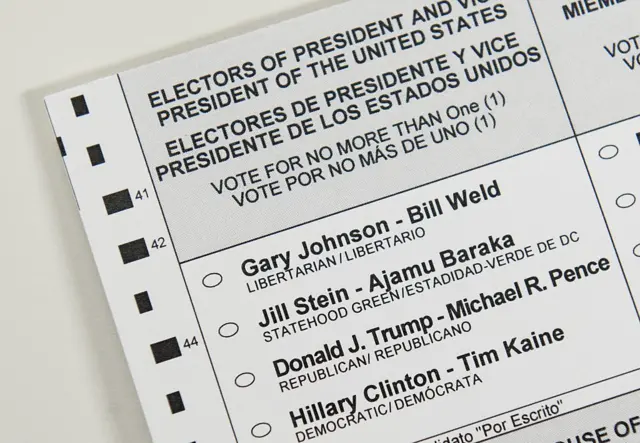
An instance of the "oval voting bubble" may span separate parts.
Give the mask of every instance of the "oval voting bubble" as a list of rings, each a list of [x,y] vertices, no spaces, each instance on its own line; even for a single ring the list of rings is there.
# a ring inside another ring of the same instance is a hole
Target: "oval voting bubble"
[[[600,158],[604,159],[605,160],[609,160],[615,158],[619,153],[619,149],[617,146],[613,145],[606,145],[600,149],[599,154]]]
[[[270,424],[266,423],[258,423],[252,428],[251,433],[255,438],[263,438],[267,436],[271,433],[272,429]]]
[[[236,335],[239,331],[239,325],[235,323],[231,322],[223,324],[220,328],[218,332],[221,337],[226,338],[230,338]]]
[[[635,256],[640,258],[640,244],[636,245],[634,249],[633,248],[633,253]]]
[[[202,283],[205,287],[210,288],[214,288],[218,286],[222,283],[223,279],[222,275],[218,273],[210,273],[203,278]]]
[[[630,193],[627,193],[622,195],[616,200],[616,204],[619,208],[623,209],[627,209],[635,205],[636,201],[636,196]]]
[[[236,386],[240,387],[241,388],[246,388],[251,386],[255,381],[255,375],[251,373],[247,372],[240,374],[236,377],[235,382]]]

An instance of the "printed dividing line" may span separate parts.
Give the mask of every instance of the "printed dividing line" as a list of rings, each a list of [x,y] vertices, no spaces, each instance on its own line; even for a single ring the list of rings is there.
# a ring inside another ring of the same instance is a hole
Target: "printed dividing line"
[[[435,438],[449,433],[458,431],[464,428],[478,424],[498,417],[507,414],[541,403],[546,402],[555,398],[570,394],[593,386],[631,374],[640,370],[640,367],[615,376],[605,379],[568,391],[519,407],[467,424],[444,432],[433,435],[423,439],[417,440],[411,443],[421,443],[433,438]],[[584,409],[602,402],[618,398],[614,397],[607,400],[603,400],[594,403],[566,413],[564,415]],[[635,391],[631,391],[627,393],[635,392]],[[619,396],[626,395],[627,394],[623,394]],[[636,390],[636,391],[640,391],[640,389]]]

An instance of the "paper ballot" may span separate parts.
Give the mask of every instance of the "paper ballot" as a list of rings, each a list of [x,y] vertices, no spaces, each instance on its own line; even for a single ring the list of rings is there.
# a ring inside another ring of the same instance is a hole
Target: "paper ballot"
[[[57,93],[46,99],[54,130],[153,439],[157,443],[354,443],[465,443],[486,441],[560,443],[631,442],[640,440],[640,202],[640,3],[634,0],[503,0],[375,1],[356,0]]]

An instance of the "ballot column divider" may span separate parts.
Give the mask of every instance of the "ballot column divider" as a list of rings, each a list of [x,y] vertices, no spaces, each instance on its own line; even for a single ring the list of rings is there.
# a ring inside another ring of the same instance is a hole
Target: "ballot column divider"
[[[612,245],[628,291],[637,314],[640,321],[640,313],[634,299],[629,282],[616,245],[613,237],[609,223],[605,215],[602,203],[596,189],[591,172],[589,168],[572,119],[565,99],[555,71],[543,37],[534,11],[530,0],[527,0],[528,6],[548,63],[552,75],[566,114],[570,125],[572,134],[578,146],[581,157],[599,207],[600,212],[604,221],[610,241]]]

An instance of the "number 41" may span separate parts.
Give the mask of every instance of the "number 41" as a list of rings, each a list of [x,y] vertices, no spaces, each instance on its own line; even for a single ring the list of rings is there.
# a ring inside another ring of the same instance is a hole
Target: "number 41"
[[[135,197],[136,200],[143,200],[149,198],[149,195],[147,189],[145,188],[146,189],[139,190],[136,192]]]

